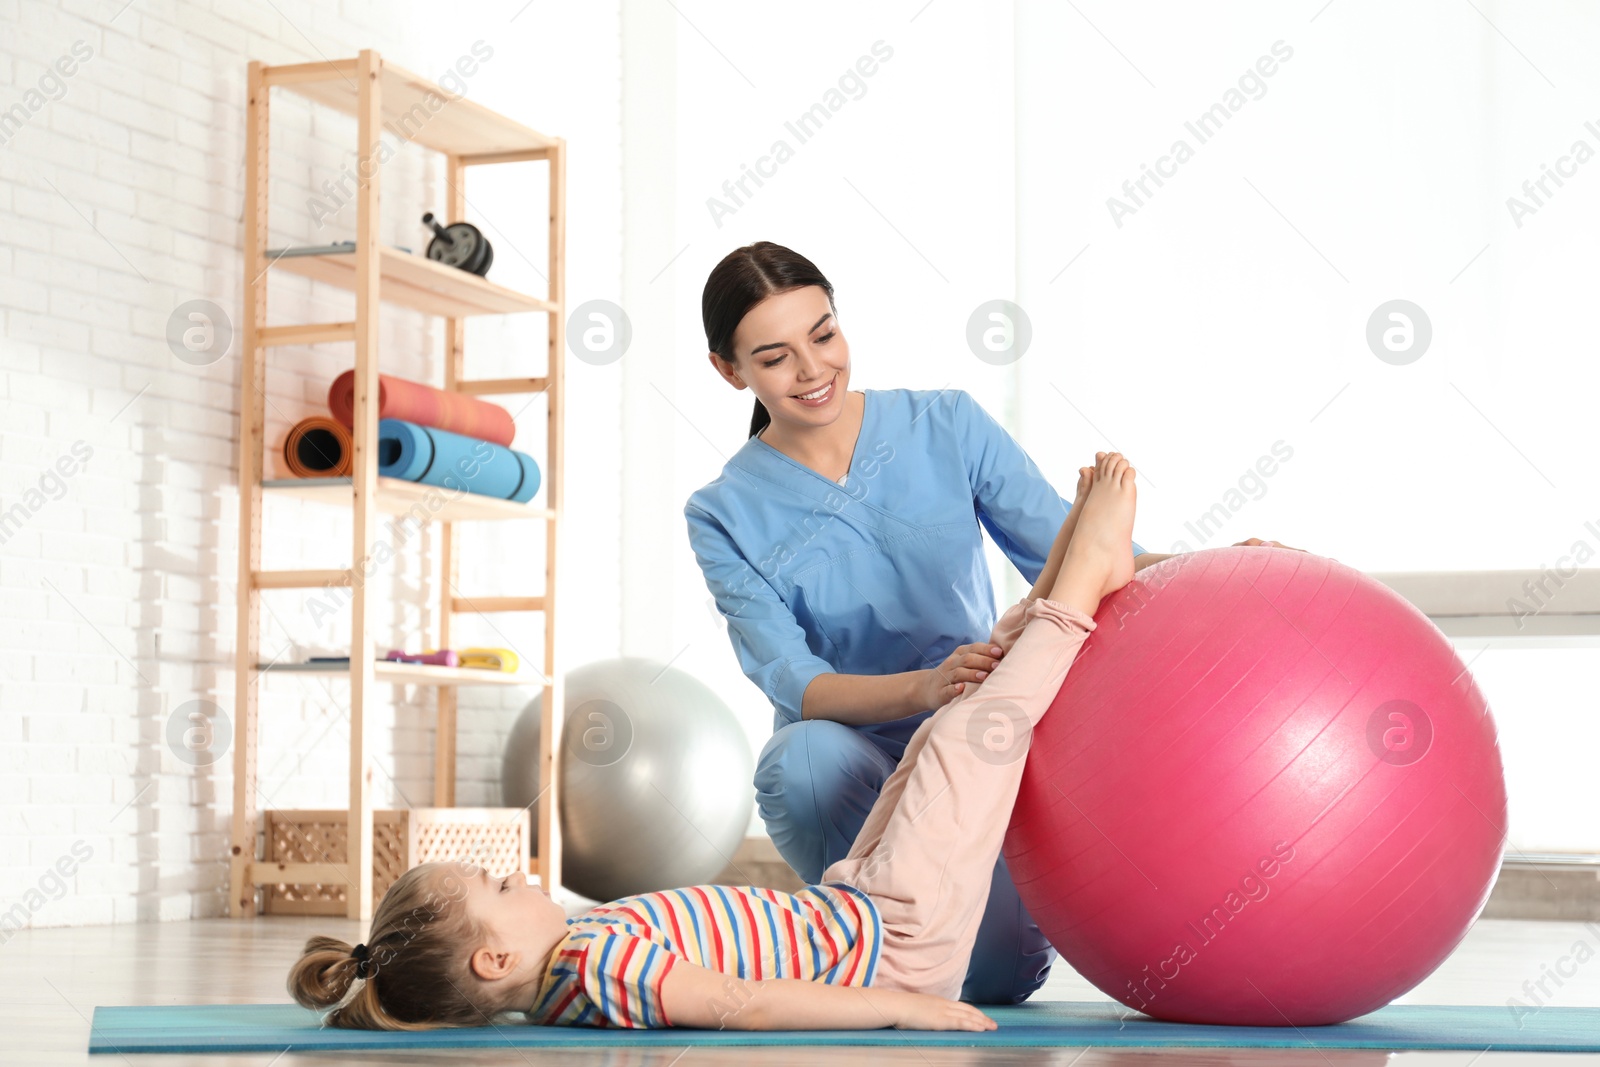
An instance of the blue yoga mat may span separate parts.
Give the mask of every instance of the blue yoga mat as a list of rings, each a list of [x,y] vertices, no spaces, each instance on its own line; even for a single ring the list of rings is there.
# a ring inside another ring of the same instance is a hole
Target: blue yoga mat
[[[629,1046],[736,1045],[818,1046],[835,1045],[1014,1047],[1138,1046],[1409,1049],[1600,1052],[1600,1008],[1544,1007],[1517,1020],[1505,1006],[1394,1005],[1336,1026],[1297,1028],[1206,1026],[1155,1021],[1111,1003],[1042,1002],[984,1009],[1000,1026],[988,1032],[876,1030],[826,1031],[641,1030],[537,1027],[509,1021],[495,1026],[416,1032],[358,1031],[319,1027],[317,1014],[292,1004],[143,1006],[96,1007],[91,1026],[90,1053],[296,1051],[518,1047],[591,1048]]]
[[[540,485],[541,475],[535,460],[527,454],[474,438],[397,419],[378,420],[378,475],[445,487],[523,503],[531,499]]]

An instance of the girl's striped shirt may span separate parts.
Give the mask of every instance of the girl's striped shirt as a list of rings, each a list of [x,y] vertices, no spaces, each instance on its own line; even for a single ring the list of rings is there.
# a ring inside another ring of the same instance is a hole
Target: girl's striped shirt
[[[701,885],[628,897],[600,906],[568,920],[568,934],[555,948],[529,1018],[534,1024],[663,1028],[673,1025],[662,1009],[661,982],[679,959],[741,979],[793,978],[841,985],[870,986],[878,963],[882,930],[880,914],[866,893],[839,881],[805,887],[793,893],[751,886]],[[730,986],[727,1012],[737,1011],[746,997]]]

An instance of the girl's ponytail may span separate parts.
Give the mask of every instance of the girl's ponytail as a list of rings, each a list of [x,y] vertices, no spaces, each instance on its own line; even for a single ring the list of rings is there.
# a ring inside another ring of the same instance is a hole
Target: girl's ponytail
[[[327,1021],[330,1025],[346,1028],[386,1030],[417,1030],[434,1028],[429,1024],[406,1023],[393,1018],[384,1011],[373,981],[357,979],[357,962],[350,955],[352,946],[335,938],[318,935],[309,939],[299,960],[292,966],[287,983],[292,998],[303,1007],[315,1009],[334,1008]],[[349,996],[354,986],[356,995]]]
[[[424,1030],[447,1026],[486,1025],[497,1013],[519,1007],[493,1003],[467,965],[472,948],[486,941],[486,931],[467,913],[465,881],[446,864],[424,863],[403,873],[389,888],[375,910],[363,960],[357,961],[349,944],[329,936],[312,936],[290,969],[286,983],[289,994],[301,1006],[315,1010],[332,1009],[324,1019],[325,1025],[355,1029],[392,1030]]]
[[[356,979],[356,961],[350,957],[351,946],[334,938],[318,935],[308,940],[298,961],[292,966],[287,983],[289,991],[295,1001],[305,1007],[319,1009],[330,1007],[344,1001]]]

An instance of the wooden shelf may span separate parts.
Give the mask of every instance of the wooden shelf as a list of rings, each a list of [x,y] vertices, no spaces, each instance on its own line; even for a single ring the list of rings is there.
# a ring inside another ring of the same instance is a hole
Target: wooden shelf
[[[258,747],[261,676],[281,672],[343,679],[350,730],[347,809],[334,820],[346,832],[347,864],[298,864],[295,877],[313,884],[335,879],[345,884],[344,912],[350,920],[370,920],[374,906],[374,772],[370,724],[380,685],[434,686],[433,808],[455,808],[459,686],[529,686],[544,691],[539,729],[542,773],[551,787],[539,811],[535,870],[552,893],[561,887],[560,802],[555,762],[565,709],[563,675],[556,664],[557,546],[563,541],[567,147],[563,138],[544,135],[388,63],[372,48],[355,57],[287,65],[249,64],[246,91],[241,338],[237,616],[229,912],[238,918],[258,914],[257,891],[284,873],[258,859]],[[539,506],[380,476],[369,411],[380,392],[379,341],[385,304],[444,317],[443,391],[465,395],[544,393],[548,405]],[[342,509],[349,517],[350,560],[364,560],[381,544],[388,515],[437,523],[422,549],[437,611],[431,633],[412,635],[422,647],[457,648],[454,619],[465,612],[543,611],[543,653],[516,673],[377,661],[367,670],[381,597],[367,596],[351,569],[263,569],[262,501],[273,497],[303,499]],[[522,169],[535,188],[547,177],[547,298],[539,298],[383,243],[382,151],[389,138],[444,153],[442,219],[467,217],[466,176],[479,165],[539,160],[547,167]],[[355,235],[348,248],[269,249],[269,114],[276,87],[355,117]],[[269,479],[266,435],[267,355],[282,346],[346,342],[353,347],[357,410],[364,416],[351,448],[354,478]],[[357,663],[284,664],[263,662],[260,616],[267,590],[350,587],[350,645]],[[458,596],[460,537],[457,520],[544,519],[545,590],[538,595]],[[465,370],[467,319],[473,315],[546,313],[545,376],[521,366],[502,379],[468,380]],[[350,291],[353,311],[335,321],[266,325],[272,267]]]
[[[398,137],[447,154],[466,157],[513,154],[536,158],[559,141],[494,112],[467,97],[448,93],[434,81],[415,75],[385,60],[378,80],[381,88],[381,125]],[[359,116],[360,99],[356,60],[346,60],[263,67],[263,81],[269,86],[278,86],[353,116]]]
[[[474,668],[456,668],[378,660],[374,668],[376,679],[381,683],[431,685],[456,685],[543,686],[544,682],[535,675],[525,672],[505,672]],[[255,668],[260,672],[318,674],[348,677],[348,663],[258,663]]]
[[[431,314],[452,317],[560,310],[551,301],[520,293],[463,270],[440,264],[423,256],[380,245],[378,252],[381,300]],[[266,255],[263,265],[314,279],[354,292],[358,257],[352,251],[319,255]]]
[[[432,521],[532,519],[548,519],[554,516],[552,510],[468,492],[460,493],[430,485],[380,476],[376,503],[379,510],[391,515],[407,515],[419,504]],[[275,496],[292,496],[309,501],[348,508],[352,503],[352,479],[348,476],[318,478],[285,478],[265,480],[261,483],[263,490]],[[436,508],[430,507],[436,494],[446,496],[447,500]]]

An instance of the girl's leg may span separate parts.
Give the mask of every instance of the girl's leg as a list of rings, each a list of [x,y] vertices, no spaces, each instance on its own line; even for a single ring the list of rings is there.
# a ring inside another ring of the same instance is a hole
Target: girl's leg
[[[929,717],[912,736],[896,768],[882,784],[876,800],[845,858],[855,859],[869,854],[876,848],[889,821],[898,805],[912,763],[921,749],[932,717]],[[988,643],[1001,648],[1008,656],[1026,622],[1025,610],[1032,597],[1021,600],[1006,610],[991,631]],[[979,691],[983,685],[970,685],[949,702],[958,703]]]
[[[1091,615],[1105,594],[1129,581],[1133,573],[1130,545],[1135,495],[1133,470],[1117,452],[1100,458],[1082,520],[1067,549],[1051,596],[1025,600],[1009,609],[1005,621],[1015,625],[1020,607],[1022,628],[1013,645],[984,683],[943,706],[918,729],[847,858],[825,870],[824,879],[851,883],[871,896],[884,922],[883,948],[875,984],[953,998],[960,992],[992,874],[1009,823],[1033,729],[1053,701],[1075,657],[1095,624]]]
[[[959,995],[1022,773],[1032,728],[1052,703],[1075,656],[1095,624],[1084,612],[1048,598],[1020,602],[1007,613],[1020,610],[1024,628],[986,682],[948,703],[922,724],[884,789],[850,855],[825,870],[823,880],[849,882],[872,897],[884,922],[884,942],[875,984],[941,995],[953,999]]]
[[[984,1005],[1010,1005],[1024,1002],[1046,984],[1058,954],[1022,902],[1005,859],[1002,855],[994,866],[982,915],[977,929],[959,999],[968,1003]]]
[[[755,774],[758,808],[767,830],[782,857],[808,885],[821,880],[824,869],[845,856],[861,839],[860,832],[870,809],[879,810],[885,820],[892,805],[875,806],[884,785],[897,763],[866,731],[828,720],[808,720],[780,726],[763,750]],[[960,998],[975,1004],[1015,1004],[1027,999],[1044,984],[1058,955],[1023,907],[1002,857],[995,864]],[[1003,638],[999,627],[990,641],[1009,650],[1017,632]],[[910,737],[904,738],[896,751],[902,755]]]
[[[1052,548],[1030,593],[1033,598],[1050,596],[1054,587],[1067,549],[1093,482],[1092,467],[1079,468],[1079,479],[1074,500],[1053,544]],[[1105,457],[1105,452],[1097,453],[1097,462]]]

